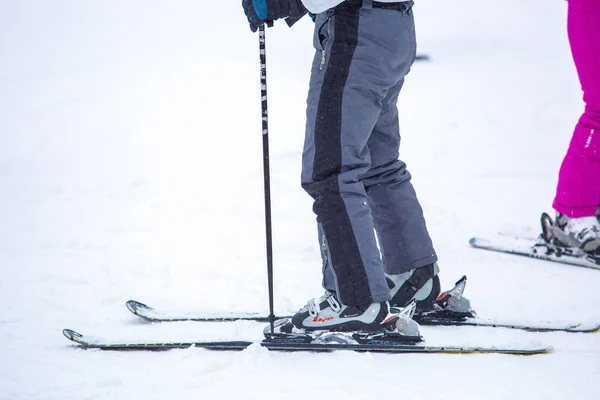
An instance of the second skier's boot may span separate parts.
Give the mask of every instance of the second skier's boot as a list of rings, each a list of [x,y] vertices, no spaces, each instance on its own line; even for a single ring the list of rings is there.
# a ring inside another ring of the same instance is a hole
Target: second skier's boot
[[[557,213],[556,219],[551,229],[552,234],[555,244],[567,247],[571,247],[580,248],[584,251],[590,253],[600,252],[600,221],[596,216],[592,216],[577,218],[570,218],[563,214]]]

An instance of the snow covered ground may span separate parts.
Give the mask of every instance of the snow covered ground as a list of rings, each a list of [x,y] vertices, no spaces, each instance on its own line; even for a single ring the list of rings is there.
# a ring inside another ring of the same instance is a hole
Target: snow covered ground
[[[158,307],[211,311],[267,311],[257,36],[249,32],[239,1],[146,0],[58,1],[0,1],[0,340],[0,399],[263,399],[267,397],[357,399],[598,399],[600,334],[544,334],[477,328],[422,328],[428,344],[491,344],[540,343],[555,346],[554,354],[528,357],[476,355],[279,354],[255,347],[239,353],[218,353],[197,349],[153,353],[121,353],[79,350],[60,334],[67,327],[96,336],[123,339],[204,339],[260,338],[263,325],[255,323],[217,324],[147,324],[137,320],[123,306],[130,297]],[[430,54],[432,61],[415,64],[400,100],[403,140],[401,154],[409,166],[440,258],[442,284],[449,288],[463,273],[469,277],[467,292],[480,316],[526,321],[549,320],[600,321],[600,272],[470,249],[468,237],[502,232],[538,235],[540,212],[550,210],[558,168],[583,104],[566,37],[566,1],[508,0],[502,2],[419,0],[415,8],[420,53]],[[267,32],[276,312],[292,312],[320,293],[320,263],[310,199],[299,186],[307,82],[312,54],[312,22],[306,19],[290,30],[282,23]]]

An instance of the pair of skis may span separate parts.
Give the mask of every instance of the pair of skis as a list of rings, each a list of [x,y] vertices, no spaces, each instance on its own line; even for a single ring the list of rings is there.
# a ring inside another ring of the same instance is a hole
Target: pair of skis
[[[458,354],[481,353],[497,353],[519,355],[527,355],[547,353],[551,351],[551,347],[526,345],[517,347],[505,347],[433,346],[417,344],[414,340],[408,342],[394,332],[379,332],[374,334],[333,332],[325,335],[279,334],[270,334],[268,326],[265,330],[265,339],[261,341],[199,341],[157,342],[119,342],[95,340],[69,329],[63,330],[63,334],[70,340],[83,347],[107,350],[163,350],[195,347],[213,350],[243,350],[253,345],[259,345],[273,351],[298,351],[327,352],[337,350],[389,353],[447,353]],[[600,331],[600,324],[560,323],[552,323],[522,324],[483,319],[478,317],[455,318],[440,316],[422,316],[414,318],[422,325],[441,325],[487,327],[518,329],[537,332],[565,332],[580,333]],[[255,313],[231,313],[218,315],[202,313],[178,313],[158,310],[136,300],[130,300],[126,304],[128,310],[136,316],[150,322],[210,322],[215,323],[241,321],[268,322],[268,316]],[[284,316],[282,321],[290,317]]]
[[[551,347],[526,345],[517,347],[504,347],[434,346],[420,344],[421,336],[403,336],[390,324],[391,328],[380,332],[371,333],[361,332],[281,333],[270,332],[269,327],[264,329],[265,339],[261,341],[190,341],[168,342],[119,342],[95,340],[69,329],[63,330],[63,334],[71,341],[83,347],[107,350],[162,350],[194,347],[215,350],[242,350],[254,345],[259,345],[273,351],[299,351],[326,352],[338,350],[389,353],[446,353],[459,354],[482,353],[497,353],[519,355],[529,355],[551,352]],[[600,324],[592,325],[565,323],[520,324],[475,318],[474,313],[458,313],[446,310],[440,310],[431,314],[414,316],[421,325],[449,325],[519,329],[540,332],[593,332],[600,329]],[[249,321],[266,322],[270,320],[268,316],[255,313],[232,313],[219,315],[200,313],[178,313],[158,310],[136,300],[130,300],[126,304],[128,310],[138,317],[150,322],[220,322]],[[464,276],[455,286],[462,292],[466,283]],[[396,313],[397,319],[405,314],[407,310],[391,310]],[[284,324],[289,320],[290,316],[283,316],[276,324]]]
[[[83,347],[110,350],[160,350],[195,347],[216,350],[243,350],[254,344],[276,351],[309,351],[318,352],[340,350],[397,353],[498,353],[528,355],[545,353],[551,351],[550,347],[537,346],[501,347],[430,346],[416,344],[414,340],[409,342],[393,331],[370,334],[336,332],[325,334],[276,334],[265,328],[265,339],[261,341],[197,341],[165,342],[117,342],[96,340],[66,328],[63,333],[68,339]],[[547,214],[542,214],[542,234],[539,239],[500,236],[494,240],[472,238],[470,242],[471,246],[482,249],[520,255],[578,266],[600,269],[600,257],[587,254],[577,249],[565,248],[554,245],[547,235],[553,222]],[[535,332],[560,332],[583,333],[600,331],[600,323],[587,324],[581,323],[542,322],[527,324],[478,317],[473,313],[460,314],[438,310],[438,312],[413,317],[420,325],[449,326],[466,326],[517,329]],[[136,316],[150,322],[222,322],[245,321],[270,322],[276,317],[254,313],[229,313],[217,315],[204,313],[172,312],[156,309],[136,300],[129,300],[126,304],[127,309]],[[464,291],[467,278],[463,277],[451,292],[456,291],[458,300]],[[283,321],[291,318],[290,314],[277,317]],[[394,311],[402,314],[401,310]]]

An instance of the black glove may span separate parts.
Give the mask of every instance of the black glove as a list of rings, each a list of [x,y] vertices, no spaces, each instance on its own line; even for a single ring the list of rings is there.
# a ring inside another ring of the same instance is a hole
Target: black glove
[[[270,23],[278,19],[287,18],[292,23],[298,20],[308,12],[300,0],[242,0],[242,6],[249,22],[251,31],[255,33],[257,29],[266,22]]]

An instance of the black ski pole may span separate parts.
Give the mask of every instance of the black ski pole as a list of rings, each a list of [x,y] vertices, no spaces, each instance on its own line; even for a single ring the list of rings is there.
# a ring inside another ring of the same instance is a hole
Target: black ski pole
[[[265,29],[263,24],[259,28],[260,69],[261,87],[262,123],[263,153],[263,165],[264,185],[265,207],[266,242],[269,303],[269,321],[271,330],[271,334],[274,334],[274,324],[275,318],[274,314],[273,275],[272,238],[271,217],[270,180],[269,155],[268,125],[267,90],[266,58]]]

